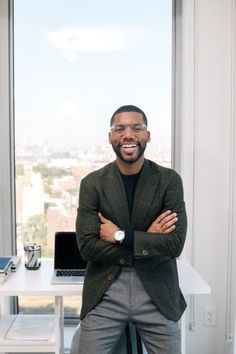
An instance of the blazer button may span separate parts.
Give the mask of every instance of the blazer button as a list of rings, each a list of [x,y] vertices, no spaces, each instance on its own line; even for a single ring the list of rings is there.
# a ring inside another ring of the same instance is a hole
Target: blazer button
[[[107,278],[109,281],[113,280],[113,275],[111,274],[109,274]]]
[[[144,256],[147,256],[149,252],[147,251],[149,250],[143,250],[142,253]]]
[[[126,262],[126,260],[122,258],[120,260],[120,264],[124,265]]]

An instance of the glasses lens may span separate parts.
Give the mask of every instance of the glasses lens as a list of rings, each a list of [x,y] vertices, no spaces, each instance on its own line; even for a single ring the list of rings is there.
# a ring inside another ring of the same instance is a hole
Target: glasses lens
[[[146,131],[146,126],[142,124],[136,124],[132,125],[115,125],[111,127],[111,131],[114,132],[118,134],[122,133],[129,127],[132,131],[136,133],[140,133],[144,131],[145,129]]]

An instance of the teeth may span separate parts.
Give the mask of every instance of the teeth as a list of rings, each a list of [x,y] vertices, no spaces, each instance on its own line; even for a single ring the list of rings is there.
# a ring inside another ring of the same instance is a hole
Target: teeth
[[[129,143],[131,144],[123,144],[123,147],[126,148],[131,148],[136,147],[136,144],[132,143],[133,144]]]

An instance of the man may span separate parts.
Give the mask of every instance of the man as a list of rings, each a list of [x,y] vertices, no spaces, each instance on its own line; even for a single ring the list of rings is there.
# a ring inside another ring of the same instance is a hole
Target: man
[[[178,322],[187,305],[179,288],[176,259],[181,253],[185,242],[187,223],[181,178],[174,170],[162,167],[143,157],[146,145],[150,140],[150,133],[147,129],[147,119],[143,111],[135,106],[121,106],[112,116],[110,126],[109,141],[116,155],[116,161],[86,176],[81,182],[78,213],[76,224],[76,230],[79,247],[82,255],[88,262],[83,291],[79,345],[79,354],[111,354],[115,345],[129,320],[135,325],[149,354],[180,354],[180,336]]]

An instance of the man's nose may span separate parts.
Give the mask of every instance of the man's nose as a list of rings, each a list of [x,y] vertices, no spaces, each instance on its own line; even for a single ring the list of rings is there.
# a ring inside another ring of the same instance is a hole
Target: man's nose
[[[132,126],[127,125],[125,128],[124,134],[126,137],[133,136],[134,132],[133,131]]]

